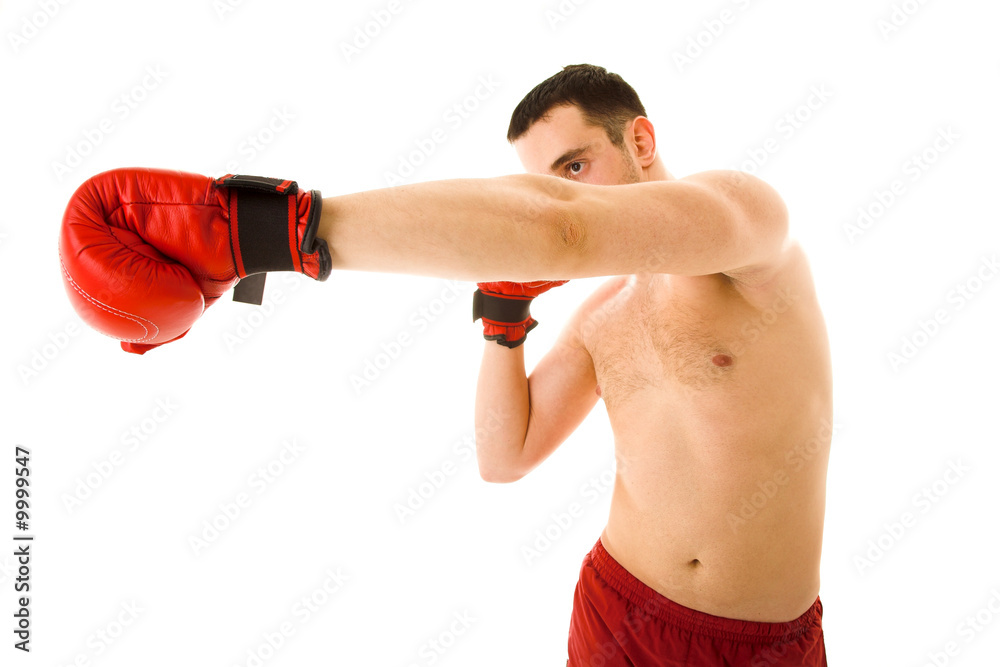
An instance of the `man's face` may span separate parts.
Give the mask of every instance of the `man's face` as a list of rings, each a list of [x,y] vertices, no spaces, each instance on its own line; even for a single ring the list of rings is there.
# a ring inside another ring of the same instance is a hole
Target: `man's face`
[[[547,117],[534,123],[526,134],[513,143],[519,158],[528,173],[552,175],[580,182],[599,185],[615,185],[641,182],[641,172],[626,130],[625,146],[623,150],[613,145],[602,127],[587,124],[580,110],[575,106],[561,106],[551,109]]]

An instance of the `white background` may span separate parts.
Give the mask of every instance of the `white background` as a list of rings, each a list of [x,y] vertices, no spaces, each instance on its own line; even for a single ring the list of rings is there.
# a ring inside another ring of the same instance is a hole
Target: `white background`
[[[535,85],[566,65],[588,61],[619,73],[638,90],[654,123],[665,164],[676,177],[715,168],[747,168],[774,185],[789,204],[793,232],[809,254],[831,336],[836,397],[821,589],[831,664],[871,665],[986,664],[1000,653],[1000,603],[997,409],[999,280],[981,267],[1000,250],[996,201],[1000,5],[984,1],[909,2],[891,32],[892,1],[606,2],[402,2],[388,25],[350,58],[343,50],[388,2],[346,3],[184,0],[167,3],[49,1],[0,4],[2,119],[0,282],[4,294],[0,490],[1,664],[66,665],[244,665],[286,621],[295,629],[265,665],[563,665],[575,578],[607,518],[612,441],[603,402],[552,458],[516,485],[482,483],[471,453],[475,385],[484,341],[470,314],[472,284],[386,274],[338,272],[326,284],[277,274],[268,281],[269,313],[223,298],[184,339],[139,358],[81,324],[64,294],[55,247],[63,208],[77,185],[95,173],[124,165],[171,168],[217,176],[229,171],[287,177],[329,196],[379,188],[437,127],[448,136],[405,182],[522,172],[504,137],[512,108]],[[13,645],[13,463],[15,443],[32,449],[33,652],[23,656]],[[525,346],[529,370],[549,347],[569,314],[602,280],[576,280],[538,300],[532,311],[541,322]],[[189,542],[244,491],[253,502],[197,555]],[[359,392],[350,381],[403,331],[414,341]],[[576,501],[586,510],[531,563],[521,552]],[[393,508],[450,463],[453,474],[404,522]],[[303,450],[259,495],[249,479],[294,440]],[[845,231],[896,179],[906,190],[860,235]],[[348,580],[305,620],[294,606],[339,571]],[[497,88],[456,127],[445,113],[475,93],[481,77],[493,77]],[[444,653],[430,653],[427,642],[447,632],[457,613],[475,619]],[[915,179],[910,160],[928,150],[935,161]],[[101,483],[79,504],[66,504],[88,479]],[[117,449],[123,458],[106,480],[96,473]],[[927,337],[920,327],[940,309],[947,319]],[[275,110],[293,117],[278,133],[267,134]],[[956,140],[935,155],[934,137],[950,128]],[[119,635],[123,604],[142,609]],[[959,308],[954,289],[980,289]],[[125,443],[131,428],[144,438],[134,450]],[[901,365],[904,339],[920,344]],[[433,308],[435,321],[420,325],[420,308]],[[933,504],[914,498],[937,483]],[[951,463],[968,470],[943,482]],[[891,529],[909,511],[916,525]],[[100,630],[118,634],[110,645],[97,638]],[[763,165],[746,162],[771,146]],[[799,112],[795,131],[782,119]]]

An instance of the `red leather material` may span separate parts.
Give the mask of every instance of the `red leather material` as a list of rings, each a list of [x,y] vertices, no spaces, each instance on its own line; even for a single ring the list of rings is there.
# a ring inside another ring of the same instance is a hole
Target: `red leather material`
[[[565,284],[568,280],[538,281],[523,283],[502,281],[496,282],[476,283],[482,293],[491,297],[510,299],[529,302],[539,295],[557,286]],[[486,340],[495,341],[504,346],[511,348],[517,347],[523,343],[528,333],[538,325],[538,321],[528,315],[526,319],[516,322],[502,322],[483,316],[484,336]]]
[[[72,305],[85,322],[102,333],[121,340],[124,350],[139,353],[183,336],[210,305],[239,281],[231,246],[228,189],[217,186],[212,178],[184,172],[137,168],[118,169],[98,174],[81,185],[71,198],[64,215],[59,244],[64,283]],[[304,224],[311,202],[308,191],[294,196]],[[303,261],[304,272],[315,277],[317,261]]]
[[[515,297],[528,297],[533,298],[555,287],[566,283],[568,280],[560,280],[556,281],[536,281],[524,283],[510,282],[495,282],[477,283],[477,287],[485,292]]]

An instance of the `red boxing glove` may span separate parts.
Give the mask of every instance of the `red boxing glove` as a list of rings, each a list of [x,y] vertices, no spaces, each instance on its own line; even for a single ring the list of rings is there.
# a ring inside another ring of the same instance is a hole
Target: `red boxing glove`
[[[532,299],[554,287],[565,284],[567,280],[558,281],[538,281],[525,283],[507,282],[477,283],[478,287],[473,299],[473,321],[482,318],[484,326],[484,338],[510,348],[516,348],[525,341],[527,333],[537,326],[538,322],[530,316],[529,309]]]
[[[182,172],[150,169],[119,169],[97,174],[79,187],[70,200],[64,216],[59,245],[64,284],[73,306],[84,321],[100,332],[123,341],[123,350],[139,354],[184,336],[205,309],[236,284],[235,300],[260,304],[267,271],[296,271],[322,281],[328,277],[332,263],[325,240],[315,238],[322,206],[320,191],[300,191],[294,181],[230,175],[217,179]]]

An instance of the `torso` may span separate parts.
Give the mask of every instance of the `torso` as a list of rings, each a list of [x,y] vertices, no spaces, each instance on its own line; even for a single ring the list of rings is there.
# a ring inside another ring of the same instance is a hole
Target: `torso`
[[[613,278],[601,288],[605,293],[587,318],[602,325],[581,330],[583,343],[592,356],[598,383],[614,432],[617,472],[608,524],[601,538],[607,551],[637,578],[675,602],[713,615],[767,622],[791,621],[811,606],[818,593],[827,464],[832,424],[832,385],[827,335],[804,255],[792,245],[779,272],[765,284],[749,288],[722,275],[693,277],[646,274]]]

